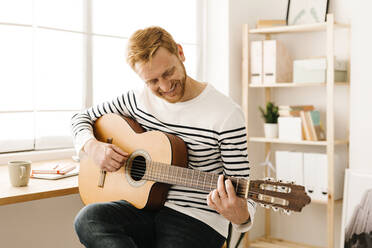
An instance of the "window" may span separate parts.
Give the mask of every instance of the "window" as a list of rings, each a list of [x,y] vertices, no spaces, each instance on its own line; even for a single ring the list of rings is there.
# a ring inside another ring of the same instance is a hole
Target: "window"
[[[0,3],[0,132],[0,153],[30,150],[54,149],[72,147],[69,124],[72,113],[79,111],[93,104],[108,100],[129,89],[144,86],[142,82],[126,63],[124,52],[128,38],[137,29],[155,25],[163,26],[184,48],[186,59],[186,70],[191,77],[201,80],[202,64],[202,9],[203,1],[193,0],[140,0],[134,1],[120,0],[3,0]]]

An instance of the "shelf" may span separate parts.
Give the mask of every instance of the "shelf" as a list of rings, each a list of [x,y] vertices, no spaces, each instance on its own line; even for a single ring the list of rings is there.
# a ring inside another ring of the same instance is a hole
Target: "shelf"
[[[249,34],[269,34],[286,33],[290,33],[311,32],[315,32],[326,31],[327,27],[327,23],[318,23],[314,24],[298,25],[286,26],[272,27],[268,28],[252,29],[249,30]],[[334,24],[335,28],[348,28],[351,26],[348,24],[340,24],[336,23]]]
[[[253,84],[249,84],[249,87],[252,88],[272,88],[279,87],[277,88],[283,87],[281,88],[292,87],[318,87],[316,86],[324,87],[328,84],[324,83],[295,83],[289,82],[287,83],[281,83],[263,84],[256,84],[258,85]],[[335,82],[335,85],[340,86],[346,86],[350,84],[347,82]]]
[[[273,143],[291,144],[304,145],[324,146],[326,146],[327,145],[327,141],[313,141],[303,140],[299,141],[283,140],[276,138],[255,137],[250,137],[249,140],[251,142]],[[334,143],[335,145],[348,144],[348,140],[335,140]]]
[[[314,200],[312,198],[311,203],[311,204],[315,204],[326,205],[328,204],[328,201]]]
[[[282,240],[284,239],[271,238],[273,237],[266,238],[262,237],[255,240],[250,243],[250,247],[259,248],[318,248],[320,247],[308,245],[300,243],[290,241]]]

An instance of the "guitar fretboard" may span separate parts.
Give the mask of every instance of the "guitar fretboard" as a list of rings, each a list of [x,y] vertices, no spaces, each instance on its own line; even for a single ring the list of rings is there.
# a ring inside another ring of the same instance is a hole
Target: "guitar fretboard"
[[[146,171],[143,177],[144,179],[159,182],[175,185],[184,186],[190,188],[198,189],[207,192],[209,192],[217,188],[217,184],[219,175],[214,173],[205,172],[198,170],[174,166],[170,166],[166,164],[159,163],[151,161],[152,162],[147,161],[146,166]],[[240,178],[225,177],[225,179],[230,179],[233,185],[238,196],[246,198],[247,188],[248,183],[246,179]]]

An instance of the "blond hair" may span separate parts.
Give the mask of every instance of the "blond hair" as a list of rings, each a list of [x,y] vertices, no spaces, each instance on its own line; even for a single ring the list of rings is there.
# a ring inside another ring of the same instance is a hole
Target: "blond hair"
[[[167,31],[160,27],[154,26],[143,29],[137,30],[129,39],[127,49],[127,61],[129,65],[133,68],[137,62],[149,62],[159,48],[162,47],[168,50],[172,54],[177,54],[178,50],[177,44],[174,40],[172,36]]]

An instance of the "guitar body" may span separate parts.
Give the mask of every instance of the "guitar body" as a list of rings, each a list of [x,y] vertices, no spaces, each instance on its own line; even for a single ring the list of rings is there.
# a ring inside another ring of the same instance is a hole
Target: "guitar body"
[[[162,206],[164,203],[170,186],[167,184],[144,180],[131,162],[135,161],[144,163],[147,159],[171,165],[183,167],[187,167],[187,149],[185,144],[179,137],[158,131],[151,131],[145,132],[139,124],[132,119],[113,114],[108,114],[99,118],[94,124],[94,134],[98,141],[107,142],[112,138],[112,143],[119,147],[124,151],[130,154],[127,164],[122,167],[116,172],[110,172],[102,173],[101,169],[85,154],[81,157],[79,179],[79,190],[82,201],[86,204],[122,200],[126,200],[139,209],[156,209]],[[100,181],[103,181],[103,185],[98,186]]]

